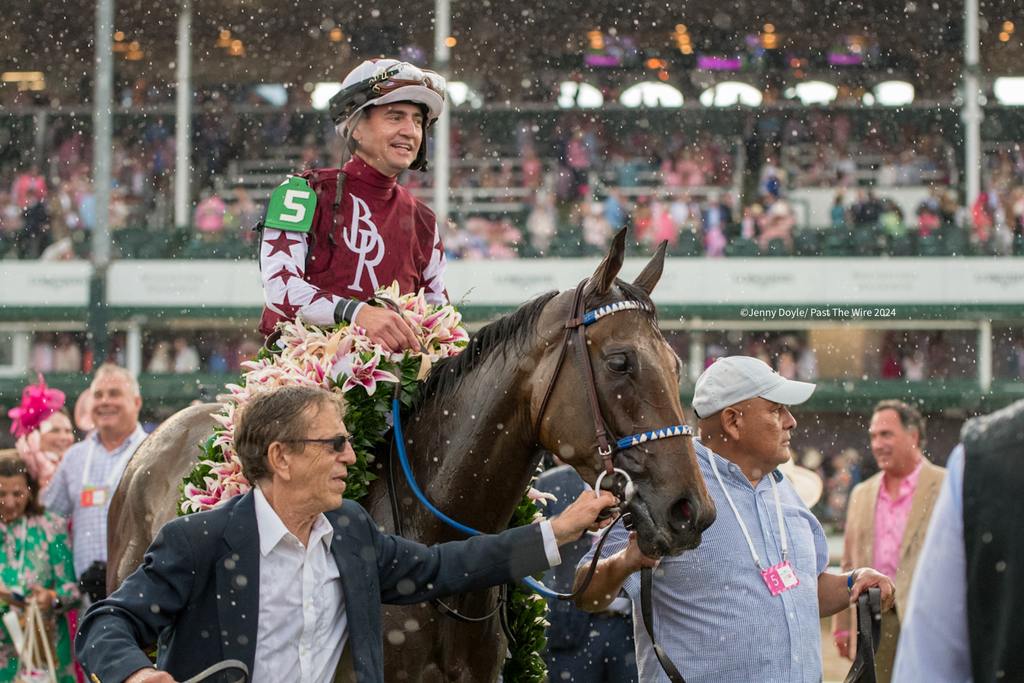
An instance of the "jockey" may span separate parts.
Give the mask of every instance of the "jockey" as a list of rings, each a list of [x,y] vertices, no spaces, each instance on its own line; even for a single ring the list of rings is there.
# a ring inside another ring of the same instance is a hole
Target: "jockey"
[[[260,260],[265,306],[259,327],[262,334],[271,335],[277,323],[301,315],[303,320],[322,326],[348,321],[365,329],[368,336],[393,351],[419,347],[416,338],[401,316],[387,308],[367,304],[377,288],[397,280],[402,294],[423,290],[429,304],[448,302],[443,278],[446,262],[435,214],[397,181],[398,174],[407,169],[426,171],[426,130],[441,116],[445,103],[445,80],[438,74],[395,59],[366,60],[351,72],[329,104],[332,120],[352,155],[341,169],[314,169],[288,178],[271,196],[263,226]]]

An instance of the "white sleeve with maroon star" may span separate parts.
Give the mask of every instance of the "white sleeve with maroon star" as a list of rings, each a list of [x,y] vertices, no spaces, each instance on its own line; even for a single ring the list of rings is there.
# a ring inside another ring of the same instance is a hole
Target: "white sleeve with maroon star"
[[[261,264],[261,275],[266,304],[272,311],[293,320],[298,313],[304,321],[318,325],[333,325],[335,307],[341,298],[318,288],[303,279],[308,247],[307,236],[301,233],[264,228],[260,252]]]
[[[447,264],[444,248],[440,238],[439,228],[435,222],[434,238],[429,262],[421,274],[421,281],[426,301],[433,305],[442,305],[448,303],[448,296],[444,281],[444,275]]]

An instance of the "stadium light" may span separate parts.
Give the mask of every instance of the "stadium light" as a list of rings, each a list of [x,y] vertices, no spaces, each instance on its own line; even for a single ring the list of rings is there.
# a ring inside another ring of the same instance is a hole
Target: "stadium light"
[[[785,94],[787,98],[796,98],[800,100],[803,105],[807,106],[828,104],[832,102],[837,98],[838,90],[836,86],[826,82],[818,80],[797,83],[794,87],[786,90]]]
[[[993,84],[993,92],[999,104],[1007,106],[1024,106],[1024,77],[997,77]]]
[[[563,81],[559,87],[558,106],[562,108],[599,108],[605,103],[602,93],[594,86],[587,83],[579,83],[572,81]]]
[[[706,107],[725,107],[738,105],[756,107],[761,105],[763,98],[762,93],[752,85],[737,81],[724,81],[705,90],[700,97],[700,102]]]
[[[915,93],[913,85],[909,82],[892,80],[878,83],[874,89],[874,98],[876,103],[882,106],[895,107],[907,105],[913,102]]]
[[[320,82],[315,85],[311,94],[311,103],[314,109],[321,110],[327,109],[331,98],[341,90],[342,84],[339,82]]]
[[[457,107],[468,103],[469,106],[474,109],[480,108],[483,104],[483,100],[479,93],[468,86],[465,82],[459,81],[451,81],[447,83],[447,93],[453,105]]]
[[[647,107],[667,107],[674,108],[683,106],[683,95],[679,90],[669,84],[648,81],[636,84],[623,91],[620,97],[620,103],[627,107],[634,108],[642,106]]]

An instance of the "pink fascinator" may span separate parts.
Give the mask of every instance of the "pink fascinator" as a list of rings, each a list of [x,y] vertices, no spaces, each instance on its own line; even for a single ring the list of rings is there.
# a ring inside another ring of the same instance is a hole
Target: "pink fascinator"
[[[38,429],[44,421],[64,406],[65,402],[65,395],[62,391],[47,387],[41,373],[38,377],[38,384],[30,384],[24,388],[20,405],[8,411],[8,415],[12,421],[11,433],[18,437],[25,436]]]

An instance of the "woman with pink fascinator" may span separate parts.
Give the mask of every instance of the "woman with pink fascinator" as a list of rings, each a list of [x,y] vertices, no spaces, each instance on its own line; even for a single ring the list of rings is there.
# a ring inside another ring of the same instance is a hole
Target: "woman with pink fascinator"
[[[41,489],[45,489],[53,476],[65,452],[74,443],[74,435],[70,418],[64,410],[65,396],[62,391],[48,387],[40,374],[37,384],[30,384],[24,388],[20,405],[7,412],[12,421],[11,431],[17,439],[16,448],[32,475],[38,482]]]

